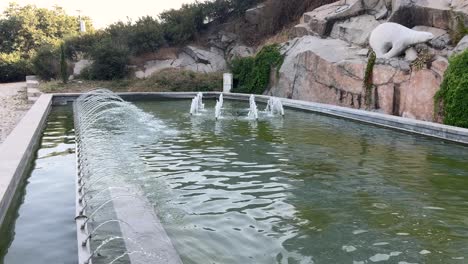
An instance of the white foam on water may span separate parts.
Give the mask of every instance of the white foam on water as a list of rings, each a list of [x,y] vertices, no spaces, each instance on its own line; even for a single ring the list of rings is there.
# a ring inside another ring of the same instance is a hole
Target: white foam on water
[[[397,233],[397,235],[402,236],[409,236],[410,234],[409,233],[401,232],[399,233]]]
[[[380,246],[387,245],[390,243],[386,242],[379,242],[372,244],[375,246]]]
[[[426,249],[422,250],[418,253],[422,255],[430,254],[432,252],[427,250],[424,250]]]
[[[376,262],[385,261],[389,260],[391,256],[388,254],[383,254],[379,253],[369,258],[372,262]]]
[[[356,251],[357,249],[357,248],[351,245],[344,245],[343,247],[342,245],[342,250],[349,253],[350,252]]]
[[[423,209],[432,210],[447,210],[444,208],[440,207],[426,206],[428,207],[423,207]]]
[[[355,236],[356,235],[368,232],[367,230],[363,230],[359,229],[360,230],[355,230],[352,232]]]

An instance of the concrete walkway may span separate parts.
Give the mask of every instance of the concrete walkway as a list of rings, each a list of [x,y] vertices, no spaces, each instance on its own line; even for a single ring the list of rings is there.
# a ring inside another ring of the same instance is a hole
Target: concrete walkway
[[[28,104],[27,98],[18,94],[18,91],[26,86],[26,82],[20,82],[16,83],[0,83],[0,145],[21,119],[30,107]]]

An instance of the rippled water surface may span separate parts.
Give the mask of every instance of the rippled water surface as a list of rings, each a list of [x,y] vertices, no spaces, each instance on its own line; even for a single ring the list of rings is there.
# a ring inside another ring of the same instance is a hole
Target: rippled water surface
[[[141,108],[162,120],[168,127],[177,131],[173,136],[147,135],[156,137],[153,142],[138,145],[133,148],[143,162],[145,172],[140,181],[185,263],[368,263],[382,261],[389,263],[468,263],[468,148],[427,138],[303,112],[288,110],[284,119],[261,116],[258,122],[245,120],[247,103],[225,102],[225,118],[216,123],[213,112],[214,102],[207,102],[207,110],[200,116],[191,117],[188,113],[189,101],[163,101],[137,104]]]
[[[14,203],[7,216],[6,224],[0,229],[0,263],[9,264],[77,264],[76,237],[76,232],[74,220],[75,208],[74,186],[75,172],[75,148],[73,123],[71,107],[54,107],[48,118],[47,124],[43,133],[40,146],[36,154],[36,158],[24,183],[20,188]]]

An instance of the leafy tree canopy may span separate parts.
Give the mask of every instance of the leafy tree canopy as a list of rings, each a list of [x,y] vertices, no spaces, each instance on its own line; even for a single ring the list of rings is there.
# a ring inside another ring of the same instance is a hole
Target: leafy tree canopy
[[[53,44],[56,45],[65,37],[79,34],[79,22],[78,17],[67,15],[62,7],[55,6],[53,9],[39,8],[34,5],[30,5],[20,6],[15,3],[10,3],[7,9],[0,16],[0,53],[8,53],[19,52],[21,56],[27,58],[31,57],[40,46]],[[85,22],[88,30],[93,31],[93,27],[89,18],[84,17]]]

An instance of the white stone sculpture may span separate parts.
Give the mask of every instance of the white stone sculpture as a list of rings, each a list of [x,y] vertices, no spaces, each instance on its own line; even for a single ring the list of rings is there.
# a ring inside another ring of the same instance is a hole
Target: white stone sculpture
[[[433,34],[428,32],[416,31],[405,27],[399,24],[390,22],[388,23],[384,23],[376,27],[372,32],[370,38],[370,45],[376,54],[377,58],[383,58],[387,59],[398,56],[410,46],[420,43],[426,42],[434,38]]]

